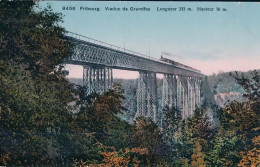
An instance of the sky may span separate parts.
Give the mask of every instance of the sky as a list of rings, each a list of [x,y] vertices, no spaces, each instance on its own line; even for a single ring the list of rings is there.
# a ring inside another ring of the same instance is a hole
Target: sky
[[[134,51],[159,59],[163,52],[169,53],[166,57],[198,69],[204,74],[208,75],[213,73],[233,71],[246,71],[260,68],[260,3],[254,2],[249,3],[227,2],[123,2],[117,1],[111,2],[89,1],[42,1],[39,5],[43,7],[50,4],[55,12],[59,12],[63,14],[63,23],[60,23],[66,30]],[[114,77],[123,78],[137,78],[138,72],[131,72],[114,70]],[[82,77],[82,67],[69,65],[67,68],[70,72],[69,77],[74,77],[78,78]],[[150,12],[144,11],[130,11],[130,7],[139,8],[145,7],[150,8]],[[80,7],[100,8],[100,11],[92,11],[80,10]],[[177,8],[177,11],[157,11],[157,8]],[[104,7],[112,7],[121,8],[121,11],[106,11]],[[214,8],[213,11],[197,11],[198,7],[205,8]],[[75,10],[62,10],[63,7],[75,7]],[[216,7],[225,8],[227,11],[216,11]],[[179,7],[185,7],[186,11],[179,11]],[[127,11],[122,11],[123,6],[129,9]],[[192,11],[187,11],[190,7]]]

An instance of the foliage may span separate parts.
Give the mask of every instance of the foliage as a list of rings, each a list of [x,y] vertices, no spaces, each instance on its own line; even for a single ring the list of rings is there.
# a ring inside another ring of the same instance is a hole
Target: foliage
[[[243,157],[240,161],[238,165],[239,166],[256,166],[260,164],[260,135],[256,136],[252,139],[252,140],[254,147],[253,149],[252,147],[252,149],[248,151],[242,152],[243,153]]]
[[[191,162],[191,166],[205,167],[205,163],[204,158],[205,156],[203,152],[202,153],[202,148],[201,144],[197,141],[196,143],[195,141],[196,148],[193,149],[193,153],[191,157],[192,161]]]
[[[170,162],[180,158],[182,153],[183,153],[180,149],[184,148],[181,140],[181,136],[183,135],[181,132],[182,125],[181,112],[178,108],[174,107],[169,108],[167,105],[163,110],[164,116],[163,115],[162,125],[163,139],[166,145],[166,149],[163,151],[167,152],[167,158]]]
[[[103,162],[99,164],[89,164],[81,159],[82,160],[74,160],[73,166],[81,166],[83,167],[88,166],[92,167],[97,166],[103,167],[104,166],[112,166],[116,167],[125,166],[130,166],[137,167],[139,166],[141,161],[137,159],[139,158],[138,157],[149,154],[147,149],[138,148],[126,149],[124,151],[120,150],[118,152],[113,148],[112,147],[113,151],[111,152],[103,152],[102,154],[104,157]]]
[[[214,137],[214,130],[212,127],[208,117],[205,113],[204,109],[202,107],[201,109],[197,108],[196,108],[194,112],[194,114],[192,118],[188,118],[188,119],[186,123],[187,134],[188,132],[190,136],[195,139],[202,140],[206,141]]]
[[[209,141],[208,150],[206,154],[206,158],[207,162],[210,166],[220,166],[227,163],[231,165],[239,161],[240,157],[241,157],[239,151],[244,148],[243,147],[244,145],[243,140],[236,135],[236,133],[228,131],[224,131],[221,126],[218,132],[213,140]]]
[[[130,149],[125,149],[125,152],[120,151],[118,152],[115,151],[106,153],[101,153],[104,155],[103,164],[100,164],[100,166],[126,166],[130,165],[135,167],[139,166],[140,162],[140,160],[138,160],[138,155],[139,157],[143,155],[148,155],[148,151],[147,149],[135,148]]]
[[[174,162],[176,166],[188,166],[189,164],[192,166],[201,166],[205,165],[205,160],[204,162],[205,154],[206,150],[207,152],[208,142],[213,138],[214,138],[215,133],[215,129],[213,129],[210,122],[208,117],[205,113],[205,110],[202,108],[196,108],[192,117],[183,122],[181,134],[178,140],[179,140],[181,144],[178,148],[178,152],[182,152],[178,154],[178,158]]]
[[[131,138],[133,146],[135,147],[146,148],[148,149],[148,154],[146,158],[146,162],[148,166],[152,163],[158,163],[159,160],[163,158],[164,144],[163,142],[162,144],[162,135],[157,125],[149,119],[148,118],[140,117],[138,117],[134,127],[133,133]]]
[[[245,90],[245,96],[249,100],[245,102],[232,102],[228,105],[221,109],[219,113],[221,125],[218,130],[216,137],[210,142],[210,147],[208,153],[207,152],[208,163],[212,165],[223,165],[227,166],[248,165],[254,165],[254,162],[250,162],[248,159],[249,157],[252,161],[251,153],[257,151],[252,139],[256,139],[259,133],[259,128],[260,114],[259,109],[260,103],[258,95],[259,89],[259,75],[256,71],[252,71],[250,76],[244,77],[246,76],[242,73],[238,75],[238,72],[234,77],[237,81]]]
[[[73,95],[74,91],[73,87],[65,78],[66,72],[60,64],[64,58],[68,56],[71,48],[70,43],[64,36],[64,29],[57,24],[61,19],[61,15],[53,12],[49,7],[39,12],[33,11],[34,1],[29,1],[25,2],[1,2],[0,20],[1,24],[0,33],[0,107],[1,157],[9,155],[3,162],[15,165],[21,165],[37,163],[49,164],[59,159],[66,159],[67,155],[66,151],[68,142],[57,142],[60,140],[67,141],[67,136],[63,134],[70,131],[70,125],[63,123],[71,120],[70,108],[67,104],[74,99]]]
[[[220,119],[221,125],[219,128],[215,138],[210,142],[210,148],[208,152],[208,158],[211,165],[217,165],[230,164],[226,166],[237,165],[241,158],[241,152],[251,148],[252,144],[251,140],[255,135],[259,134],[259,117],[253,109],[249,106],[252,105],[248,102],[241,103],[237,102],[233,102],[220,111]]]
[[[181,110],[177,109],[179,108],[173,107],[169,108],[167,105],[163,110],[164,115],[162,121],[162,128],[164,132],[164,136],[174,137],[175,132],[179,131],[181,126],[182,121],[181,114]]]

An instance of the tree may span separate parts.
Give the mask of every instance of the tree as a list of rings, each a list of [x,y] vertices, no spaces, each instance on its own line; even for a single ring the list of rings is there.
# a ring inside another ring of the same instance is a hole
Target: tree
[[[159,163],[160,159],[164,158],[163,157],[164,146],[162,140],[162,135],[159,129],[156,124],[149,119],[147,118],[141,117],[137,117],[135,125],[131,139],[132,143],[133,143],[132,146],[135,147],[145,148],[148,150],[148,154],[146,158],[146,163],[148,167],[149,165]]]
[[[77,103],[78,112],[74,114],[75,118],[75,132],[80,133],[84,133],[76,136],[83,136],[79,139],[74,138],[74,140],[79,141],[81,145],[90,148],[91,146],[92,155],[88,154],[90,150],[86,150],[77,147],[75,147],[81,155],[80,157],[76,155],[77,159],[80,159],[84,162],[91,164],[90,162],[96,160],[96,164],[103,162],[101,157],[108,155],[112,155],[107,157],[107,160],[113,157],[112,154],[118,156],[117,152],[118,153],[123,149],[130,148],[130,143],[129,138],[132,130],[132,126],[125,121],[121,120],[119,116],[123,112],[122,101],[124,98],[122,95],[122,90],[120,85],[115,85],[113,89],[107,91],[101,94],[93,93],[89,95],[85,95],[85,88],[78,85],[78,94],[79,99]],[[83,143],[85,134],[89,134],[92,139],[96,141],[96,143]],[[99,148],[93,146],[93,144],[98,145]],[[100,155],[100,152],[105,153]]]
[[[167,149],[165,150],[167,153],[168,161],[172,162],[175,161],[181,157],[181,152],[180,150],[182,146],[183,148],[182,142],[181,144],[180,139],[182,135],[181,130],[182,122],[181,115],[181,111],[177,108],[173,107],[169,108],[167,105],[163,110],[164,115],[163,118],[162,122],[163,140],[164,140],[166,145],[167,145]]]
[[[178,138],[180,145],[177,147],[178,157],[174,162],[175,166],[188,166],[189,164],[192,166],[200,165],[204,166],[206,162],[207,161],[203,159],[206,157],[205,152],[207,152],[209,141],[214,138],[215,133],[215,129],[212,128],[210,121],[203,108],[196,108],[192,117],[187,119],[183,121],[181,130],[181,134]]]
[[[260,164],[260,135],[256,136],[252,139],[252,140],[254,147],[253,149],[252,147],[252,149],[248,151],[242,152],[244,154],[242,159],[240,161],[238,165],[239,166],[256,166]]]
[[[16,165],[43,164],[41,163],[50,164],[58,159],[66,161],[68,154],[67,148],[68,142],[59,142],[59,140],[66,141],[67,137],[65,133],[69,132],[70,125],[66,123],[71,121],[70,107],[68,103],[74,100],[73,93],[75,92],[72,85],[65,78],[66,72],[60,64],[64,59],[70,55],[71,47],[70,43],[64,35],[65,30],[58,25],[62,18],[60,14],[52,12],[50,7],[38,12],[34,11],[35,1],[17,2],[0,2],[0,10],[0,72],[0,125],[1,157],[8,157],[3,163]]]
[[[224,127],[226,125],[222,124],[223,126],[219,127],[218,131],[216,135],[213,140],[209,141],[209,145],[207,148],[206,156],[207,164],[211,166],[224,166],[222,165],[229,166],[233,166],[238,162],[241,157],[240,153],[238,152],[244,148],[245,144],[243,140],[233,131],[231,129],[227,130],[226,131]]]
[[[214,137],[214,133],[215,133],[214,129],[212,127],[208,117],[203,109],[196,108],[194,112],[194,114],[192,118],[188,118],[186,123],[186,127],[187,131],[190,135],[192,138],[200,140],[206,141]]]
[[[164,132],[164,136],[173,138],[175,133],[179,131],[181,126],[182,121],[181,116],[181,111],[177,108],[173,107],[169,108],[167,105],[163,110],[164,115],[163,118],[162,124],[162,128]]]
[[[235,75],[230,74],[236,79],[238,84],[239,84],[244,88],[245,92],[244,96],[248,99],[244,102],[238,102],[234,101],[220,110],[219,114],[220,122],[220,126],[217,135],[211,143],[211,147],[209,150],[207,158],[208,158],[211,165],[238,166],[255,165],[254,158],[252,155],[253,152],[259,151],[258,145],[254,144],[253,139],[257,139],[259,132],[260,111],[259,86],[260,76],[255,69],[249,76],[245,76],[244,73],[238,73],[237,71]]]

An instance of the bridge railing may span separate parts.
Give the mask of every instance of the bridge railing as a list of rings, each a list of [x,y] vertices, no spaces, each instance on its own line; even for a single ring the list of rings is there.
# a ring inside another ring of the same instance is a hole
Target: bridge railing
[[[116,50],[133,55],[141,57],[155,61],[166,64],[177,67],[186,69],[191,71],[195,71],[200,73],[200,71],[194,70],[190,68],[187,68],[183,66],[174,65],[170,63],[148,56],[147,55],[136,52],[117,46],[104,42],[87,37],[79,34],[68,31],[66,31],[66,35],[70,37],[72,37],[76,39],[92,43],[99,45]]]
[[[142,57],[155,60],[158,61],[160,60],[157,59],[152,57],[136,52],[130,50],[117,46],[110,44],[100,41],[84,36],[79,34],[67,31],[66,35],[72,37],[76,38],[77,39],[93,43],[99,45],[103,46],[123,52],[136,55]]]

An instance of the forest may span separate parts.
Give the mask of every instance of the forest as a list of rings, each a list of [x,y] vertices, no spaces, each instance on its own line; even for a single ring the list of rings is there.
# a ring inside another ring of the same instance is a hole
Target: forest
[[[218,127],[214,127],[208,117],[203,106],[195,109],[193,117],[183,120],[178,109],[166,107],[163,110],[163,123],[161,127],[147,118],[140,117],[131,122],[121,119],[122,115],[127,109],[121,104],[125,97],[121,84],[114,84],[114,88],[101,94],[93,93],[87,96],[84,94],[86,87],[70,83],[66,78],[68,74],[61,62],[71,54],[72,45],[65,35],[65,29],[60,26],[63,15],[53,12],[50,5],[45,9],[38,8],[38,2],[32,1],[22,1],[9,2],[1,1],[0,6],[0,148],[0,165],[5,166],[105,166],[113,167],[126,166],[132,167],[143,166],[185,166],[189,167],[218,166],[260,166],[260,75],[258,70],[251,71],[249,76],[242,73],[230,73],[235,82],[243,88],[244,101],[233,101],[222,107],[216,108],[220,124]]]

